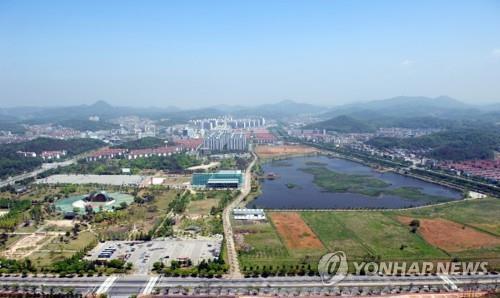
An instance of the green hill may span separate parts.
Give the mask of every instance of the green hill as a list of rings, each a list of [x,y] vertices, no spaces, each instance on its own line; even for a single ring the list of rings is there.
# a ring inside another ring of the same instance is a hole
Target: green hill
[[[115,148],[120,148],[132,150],[139,149],[149,148],[153,148],[165,146],[165,140],[154,137],[145,137],[143,138],[126,142],[122,144],[115,146]]]
[[[343,133],[359,133],[372,132],[376,129],[374,127],[362,121],[346,115],[341,115],[327,120],[311,124],[304,127],[306,129],[315,129],[340,132]]]
[[[471,129],[453,129],[424,136],[415,138],[409,138],[405,139],[380,137],[371,139],[368,144],[378,148],[403,148],[416,150],[417,149],[429,149],[428,156],[434,158],[442,160],[457,160],[480,159],[490,159],[494,157],[494,152],[500,148],[500,130],[481,128],[473,128]]]

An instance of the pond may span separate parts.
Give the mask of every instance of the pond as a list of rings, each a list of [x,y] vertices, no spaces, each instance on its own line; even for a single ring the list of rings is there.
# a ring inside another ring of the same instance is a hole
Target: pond
[[[247,204],[248,208],[297,209],[312,209],[317,208],[340,209],[365,208],[404,208],[462,199],[462,195],[460,191],[391,172],[382,173],[362,164],[347,160],[322,156],[313,157],[297,157],[284,160],[266,162],[262,167],[266,175],[272,173],[277,177],[273,180],[263,179],[261,183],[262,195]]]

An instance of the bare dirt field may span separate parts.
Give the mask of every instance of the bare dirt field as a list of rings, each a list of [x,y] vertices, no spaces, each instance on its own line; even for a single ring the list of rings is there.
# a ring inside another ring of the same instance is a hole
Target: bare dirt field
[[[11,246],[9,249],[4,252],[4,255],[9,258],[17,259],[21,259],[28,256],[39,249],[44,244],[54,237],[56,236],[52,235],[48,236],[46,233],[41,234],[33,233],[22,238]]]
[[[448,252],[458,252],[471,249],[494,247],[500,245],[500,238],[478,231],[474,229],[452,221],[438,218],[439,219],[419,219],[420,225],[418,232],[429,244],[440,248]],[[413,218],[408,217],[398,216],[398,220],[403,223],[408,225]]]
[[[312,147],[300,145],[288,145],[272,146],[263,145],[255,147],[255,152],[259,157],[264,159],[269,158],[279,157],[293,155],[298,155],[314,153],[319,151],[317,149]]]
[[[304,222],[299,213],[291,212],[274,212],[269,214],[276,229],[288,248],[293,249],[324,249],[322,243],[308,225]]]
[[[53,226],[63,228],[71,228],[77,223],[78,223],[77,221],[69,220],[46,220],[45,223],[46,226]]]

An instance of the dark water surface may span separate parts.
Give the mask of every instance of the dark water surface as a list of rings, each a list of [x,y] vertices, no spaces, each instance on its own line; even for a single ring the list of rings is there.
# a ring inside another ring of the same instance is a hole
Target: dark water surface
[[[373,197],[355,193],[326,192],[313,183],[313,176],[298,169],[310,167],[306,162],[315,162],[324,163],[327,168],[332,171],[350,174],[359,174],[368,175],[391,184],[387,189],[403,187],[416,187],[426,194],[444,197],[450,200],[458,200],[462,198],[461,192],[446,187],[390,172],[386,173],[380,173],[367,166],[352,161],[322,156],[314,157],[299,157],[266,163],[262,166],[265,173],[275,173],[280,177],[274,180],[262,180],[262,194],[247,205],[251,208],[298,209],[321,208],[343,209],[354,208],[400,208],[424,205],[426,201],[411,200],[392,195],[384,195]],[[293,184],[292,188],[287,187],[287,184]]]

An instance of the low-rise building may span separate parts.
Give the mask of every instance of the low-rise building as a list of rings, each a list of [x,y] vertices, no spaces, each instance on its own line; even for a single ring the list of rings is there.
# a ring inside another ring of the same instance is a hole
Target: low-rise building
[[[126,149],[114,148],[106,148],[95,151],[87,156],[87,161],[95,161],[101,159],[109,159],[121,156],[125,154],[127,150]]]
[[[15,152],[20,156],[27,157],[37,157],[37,156],[36,152],[32,152],[20,151]]]
[[[46,160],[59,159],[65,156],[66,156],[67,152],[64,150],[60,151],[43,151],[40,155],[43,160]]]
[[[180,151],[180,147],[160,147],[158,148],[150,148],[133,150],[128,153],[128,159],[134,159],[146,157],[157,156],[169,156]]]
[[[239,220],[265,220],[266,218],[264,211],[264,209],[253,209],[244,208],[240,209],[233,209],[233,211],[234,219]]]
[[[221,189],[234,188],[240,188],[243,182],[243,173],[239,170],[222,170],[217,172],[211,173],[194,173],[192,177],[192,181],[191,183],[192,187],[197,188]]]

